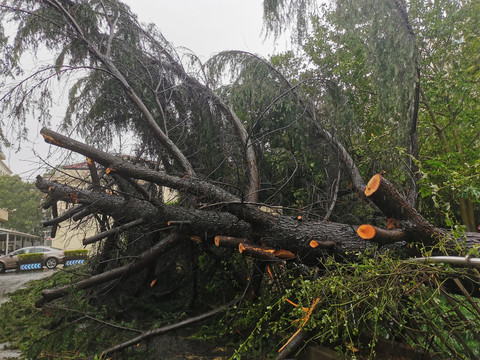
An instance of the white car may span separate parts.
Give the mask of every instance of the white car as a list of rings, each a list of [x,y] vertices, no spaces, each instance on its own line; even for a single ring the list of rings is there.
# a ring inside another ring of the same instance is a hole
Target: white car
[[[9,269],[13,269],[17,268],[18,258],[18,254],[39,253],[44,253],[44,258],[43,265],[50,269],[54,269],[58,264],[63,262],[64,254],[63,250],[44,246],[33,246],[31,247],[27,247],[15,250],[9,254],[0,256],[0,273],[2,273]]]

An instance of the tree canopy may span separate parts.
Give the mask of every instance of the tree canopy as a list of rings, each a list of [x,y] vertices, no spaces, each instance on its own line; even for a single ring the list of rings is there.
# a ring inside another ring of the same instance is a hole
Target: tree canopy
[[[57,78],[68,88],[68,107],[60,131],[43,128],[41,134],[49,144],[86,156],[91,180],[78,188],[39,175],[36,185],[47,197],[42,207],[52,209],[52,218],[44,222],[54,234],[63,221],[97,221],[100,233],[84,239],[84,244],[95,244],[96,255],[80,278],[61,280],[54,289],[44,289],[35,306],[59,311],[51,325],[55,334],[62,322],[73,334],[81,325],[93,330],[98,325],[90,315],[81,318],[85,323],[74,321],[64,307],[88,305],[89,312],[103,309],[104,338],[122,328],[116,344],[102,342],[89,351],[106,355],[120,351],[149,337],[210,318],[231,308],[216,334],[238,334],[240,346],[232,356],[278,354],[283,359],[311,339],[352,355],[361,350],[373,356],[381,339],[398,339],[399,344],[454,357],[461,348],[474,356],[480,350],[463,342],[460,329],[453,338],[437,328],[454,324],[453,320],[431,315],[448,309],[474,312],[471,303],[452,296],[455,291],[468,299],[467,284],[478,290],[478,274],[434,264],[438,259],[462,265],[475,263],[480,236],[474,232],[474,211],[479,199],[477,161],[472,150],[478,147],[478,29],[474,26],[479,7],[472,1],[407,2],[399,0],[337,1],[328,6],[312,1],[264,1],[266,29],[277,35],[287,24],[295,24],[296,49],[267,59],[246,52],[225,50],[202,64],[196,55],[173,48],[154,25],[142,25],[126,5],[116,0],[2,0],[2,24],[12,20],[18,29],[13,40],[2,36],[3,74],[18,80],[2,84],[1,108],[8,121],[22,129],[30,116],[48,125],[49,111]],[[47,49],[53,60],[22,76],[21,57],[31,50],[39,54]],[[118,133],[131,139],[131,156],[116,156],[105,151]],[[46,349],[61,350],[44,340],[28,350],[33,358]],[[172,319],[186,313],[193,316],[157,329],[160,319]],[[65,344],[84,349],[89,340],[72,336]],[[175,189],[178,197],[166,203],[161,188]],[[57,202],[66,202],[71,207],[63,214],[57,213]],[[141,321],[138,337],[126,336]],[[469,231],[457,223],[455,217],[461,218]],[[469,320],[455,312],[463,325]],[[436,338],[428,338],[429,331],[436,331]]]
[[[2,222],[2,227],[5,228],[32,234],[41,235],[43,230],[42,223],[44,219],[44,212],[41,207],[43,197],[33,183],[24,182],[18,175],[2,175],[0,178],[0,208],[4,209],[8,211],[8,221]]]

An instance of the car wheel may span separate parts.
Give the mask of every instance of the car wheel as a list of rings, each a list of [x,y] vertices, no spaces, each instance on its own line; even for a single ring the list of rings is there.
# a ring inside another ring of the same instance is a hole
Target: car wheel
[[[57,266],[58,262],[57,259],[52,257],[53,258],[48,258],[45,262],[45,266],[49,269],[53,269]]]
[[[0,262],[0,273],[4,273],[6,269],[5,264]]]

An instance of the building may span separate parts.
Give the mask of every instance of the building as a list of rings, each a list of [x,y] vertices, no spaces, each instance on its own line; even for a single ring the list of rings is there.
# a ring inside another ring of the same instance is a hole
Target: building
[[[0,228],[0,254],[7,254],[17,249],[29,246],[43,245],[43,240],[41,237],[25,233],[20,232],[13,230]]]
[[[92,219],[85,221],[81,221],[77,222],[70,219],[59,224],[54,238],[48,238],[48,246],[67,250],[84,249],[83,239],[96,234],[98,230],[97,226],[97,222]],[[90,174],[87,163],[80,163],[63,166],[54,172],[51,179],[63,184],[69,185],[73,187],[82,188],[88,187],[90,183]],[[59,201],[57,205],[59,216],[75,205]]]
[[[93,236],[100,231],[97,221],[93,218],[89,218],[78,221],[71,219],[60,223],[54,238],[49,239],[46,245],[66,250],[75,249],[80,249],[84,248],[83,239]],[[63,184],[78,188],[87,188],[91,183],[90,173],[87,162],[82,162],[63,166],[54,172],[51,179]],[[166,203],[172,203],[177,197],[177,192],[165,187],[162,189],[163,195],[163,201]],[[75,205],[69,204],[64,202],[58,202],[57,206],[59,216]],[[90,249],[90,246],[85,247]]]
[[[12,175],[12,171],[9,168],[5,163],[4,161],[6,158],[4,154],[0,150],[0,176],[3,175]]]

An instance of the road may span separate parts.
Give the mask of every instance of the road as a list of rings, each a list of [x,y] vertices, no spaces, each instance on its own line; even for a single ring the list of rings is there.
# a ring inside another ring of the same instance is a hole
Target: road
[[[48,270],[45,267],[43,271],[34,271],[21,273],[14,271],[8,271],[0,275],[0,305],[8,301],[7,294],[15,291],[21,288],[28,282],[33,280],[37,280],[42,278],[47,277],[53,274],[55,270]]]
[[[37,280],[51,275],[57,270],[49,270],[45,268],[43,271],[33,271],[29,272],[19,273],[15,271],[8,271],[0,275],[0,306],[9,300],[7,294],[15,291],[21,288],[28,282],[33,280]],[[9,349],[9,345],[7,344],[0,343],[0,359],[15,358],[19,358],[21,354],[19,351],[13,349]]]

